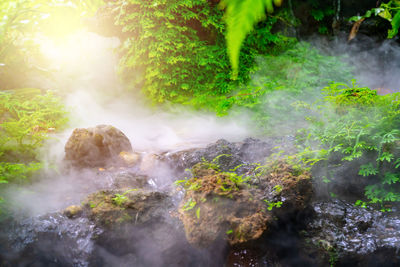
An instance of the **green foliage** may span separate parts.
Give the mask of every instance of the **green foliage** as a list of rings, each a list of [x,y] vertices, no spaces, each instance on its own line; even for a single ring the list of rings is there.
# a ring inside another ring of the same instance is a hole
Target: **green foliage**
[[[231,156],[227,154],[221,154],[215,158],[210,162],[203,158],[201,162],[195,165],[190,171],[192,175],[192,178],[186,178],[182,180],[177,180],[174,184],[178,186],[182,186],[186,190],[197,191],[201,191],[203,187],[203,182],[202,177],[198,177],[198,175],[205,175],[204,171],[211,170],[213,175],[219,176],[215,185],[215,192],[220,195],[229,195],[233,191],[237,191],[244,186],[248,186],[249,176],[241,175],[237,174],[234,170],[227,172],[220,171],[220,167],[218,162],[221,157]],[[183,210],[189,210],[193,208],[197,204],[191,202],[191,198],[184,206]],[[241,165],[237,166],[238,169]]]
[[[246,108],[253,112],[253,118],[257,125],[262,131],[271,134],[275,134],[270,130],[273,129],[281,134],[289,130],[294,128],[297,123],[303,120],[302,115],[294,109],[293,103],[299,99],[306,99],[310,103],[320,97],[320,90],[334,80],[345,82],[351,80],[351,68],[340,60],[341,58],[323,55],[320,51],[314,48],[310,44],[303,42],[290,45],[290,48],[284,51],[264,56],[258,58],[258,70],[254,73],[253,78],[246,86],[242,86],[235,94],[220,101],[222,109],[218,110],[219,115],[228,112],[229,108],[234,105]],[[281,122],[285,122],[284,126]]]
[[[191,198],[189,198],[189,199],[183,206],[182,210],[184,211],[188,211],[192,209],[196,206],[197,202],[195,201]]]
[[[392,29],[389,29],[387,38],[392,38],[397,35],[400,27],[400,1],[398,0],[391,0],[387,3],[381,3],[379,7],[377,8],[373,8],[369,10],[362,16],[354,16],[349,19],[351,21],[357,21],[363,18],[370,18],[372,15],[381,17],[391,23]]]
[[[55,97],[50,91],[43,95],[37,94],[39,90],[27,88],[10,91],[6,91],[0,92],[0,119],[1,123],[0,132],[0,159],[7,161],[9,160],[20,162],[36,160],[36,150],[42,145],[44,140],[48,138],[48,133],[61,129],[66,122],[65,112],[59,98]]]
[[[116,196],[112,198],[112,201],[118,206],[122,206],[127,200],[128,202],[128,197],[125,195],[129,193],[130,192],[138,190],[136,189],[130,189],[121,194],[116,193],[115,195]]]
[[[368,163],[368,164],[361,165],[360,168],[359,175],[361,175],[365,177],[372,175],[374,175],[378,174],[378,170],[372,163]]]
[[[280,35],[270,33],[272,26],[278,19],[270,17],[252,32],[244,46],[240,55],[241,61],[239,75],[236,81],[230,81],[230,65],[224,36],[225,28],[222,19],[223,12],[210,1],[202,0],[192,0],[136,1],[132,0],[128,2],[116,2],[115,7],[119,12],[116,18],[117,24],[122,25],[124,30],[129,37],[124,43],[120,67],[123,78],[134,88],[141,89],[154,102],[159,103],[169,101],[193,106],[197,108],[208,108],[212,110],[218,109],[220,100],[230,94],[239,83],[245,83],[254,67],[254,58],[261,51],[266,51],[270,45],[280,43]]]
[[[268,206],[267,208],[270,212],[274,207],[279,208],[281,207],[283,203],[282,201],[273,202],[267,201],[269,200],[264,200],[264,202],[266,202]]]
[[[312,0],[308,0],[307,2],[309,3],[311,7],[310,14],[311,16],[315,21],[318,25],[318,32],[321,34],[328,34],[329,32],[330,25],[329,25],[335,12],[333,7],[332,4],[327,5],[322,2],[324,1]]]
[[[1,162],[0,165],[0,184],[5,183],[13,182],[13,183],[25,180],[26,179],[33,174],[38,170],[42,168],[42,163],[37,163],[37,162],[26,164]]]
[[[49,138],[48,133],[56,130],[60,130],[66,122],[65,113],[59,99],[49,92],[43,95],[39,94],[41,90],[35,89],[28,88],[11,91],[0,91],[0,184],[13,183],[21,183],[28,180],[35,172],[42,168],[43,164],[39,162],[36,156],[37,149],[42,145],[44,140]],[[0,196],[0,203],[2,199]]]
[[[315,155],[315,157],[324,160],[329,160],[334,156],[340,156],[342,161],[352,161],[359,169],[359,175],[369,178],[369,184],[365,189],[365,195],[371,204],[378,204],[382,206],[387,202],[400,201],[400,174],[398,170],[400,153],[398,144],[400,140],[400,109],[400,94],[396,93],[382,96],[377,95],[376,91],[365,87],[358,87],[354,81],[350,87],[344,84],[334,83],[324,89],[324,98],[308,108],[310,127],[300,132],[298,138],[305,149],[316,147],[325,152],[323,157]],[[368,159],[366,164],[359,164],[361,158]],[[363,205],[364,201],[359,201],[357,205]]]
[[[265,11],[272,14],[274,11],[274,4],[279,7],[282,3],[282,0],[274,0],[276,1],[268,0],[221,0],[221,6],[225,8],[225,19],[227,27],[226,38],[229,57],[233,71],[232,76],[233,80],[237,78],[239,67],[239,59],[240,49],[246,36],[253,30],[255,25],[262,20],[266,19]]]

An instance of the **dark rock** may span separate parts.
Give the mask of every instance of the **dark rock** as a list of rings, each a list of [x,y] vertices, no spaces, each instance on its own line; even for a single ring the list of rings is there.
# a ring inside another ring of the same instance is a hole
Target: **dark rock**
[[[65,146],[65,160],[76,167],[103,167],[115,164],[123,164],[124,162],[120,157],[120,153],[132,153],[132,147],[128,138],[119,130],[112,126],[106,125],[100,125],[92,128],[79,128],[75,129]]]
[[[329,258],[334,254],[336,262],[338,266],[399,266],[400,262],[399,252],[400,248],[400,218],[394,215],[373,210],[357,207],[352,204],[337,200],[332,202],[318,202],[313,204],[313,209],[315,213],[315,218],[310,221],[303,235],[310,249],[307,253],[313,253],[310,251],[318,251],[320,258]]]
[[[283,137],[285,138],[273,138],[266,140],[260,140],[252,138],[248,138],[241,142],[232,143],[222,139],[204,148],[196,149],[192,149],[171,153],[167,153],[161,156],[160,159],[168,163],[171,167],[179,172],[181,172],[188,168],[190,168],[204,159],[210,162],[213,161],[219,165],[222,171],[228,171],[242,165],[235,171],[239,173],[245,173],[253,168],[252,163],[263,163],[268,156],[277,151],[273,149],[278,147],[283,150],[289,151],[293,149],[292,142],[294,141],[289,138]]]
[[[88,261],[94,247],[92,237],[100,233],[100,230],[95,228],[94,224],[87,219],[83,217],[71,220],[60,213],[53,213],[37,217],[24,219],[18,222],[14,221],[7,222],[7,233],[2,232],[0,235],[0,266],[88,266]]]
[[[342,161],[343,155],[338,153],[330,156],[329,161],[321,161],[313,166],[312,171],[314,187],[316,188],[315,193],[315,199],[323,199],[327,200],[331,198],[331,193],[334,193],[339,198],[351,202],[355,202],[356,200],[364,198],[365,191],[365,187],[370,184],[379,183],[379,176],[370,175],[367,179],[359,174],[359,166],[376,161],[376,156],[372,153],[365,153],[362,157],[349,161]]]

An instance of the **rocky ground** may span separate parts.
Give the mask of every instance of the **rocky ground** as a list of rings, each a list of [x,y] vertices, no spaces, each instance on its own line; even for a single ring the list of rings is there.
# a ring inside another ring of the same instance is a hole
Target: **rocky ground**
[[[400,230],[400,216],[354,206],[347,202],[317,197],[310,173],[283,160],[273,160],[274,147],[279,146],[289,153],[291,149],[291,138],[285,138],[264,140],[249,139],[236,143],[220,140],[203,148],[152,155],[135,153],[124,135],[114,128],[103,127],[75,132],[66,145],[66,168],[93,169],[92,175],[97,179],[110,178],[99,190],[89,194],[78,203],[58,212],[27,218],[10,218],[2,222],[0,234],[0,266],[330,266],[399,266]],[[157,187],[157,176],[165,175],[165,168],[173,178],[167,186]],[[111,164],[104,159],[93,158],[100,150],[109,151],[107,155],[112,158]],[[111,128],[119,138],[108,138]],[[95,147],[92,154],[78,150],[87,150],[89,146]],[[268,156],[272,159],[269,164],[260,166]],[[78,155],[86,155],[85,160],[79,161]]]

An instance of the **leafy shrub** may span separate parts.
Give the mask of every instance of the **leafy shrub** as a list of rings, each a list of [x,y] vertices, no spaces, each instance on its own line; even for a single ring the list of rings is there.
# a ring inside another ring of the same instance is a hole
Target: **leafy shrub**
[[[37,149],[42,145],[44,140],[49,138],[48,133],[61,129],[67,120],[65,116],[66,113],[59,99],[50,92],[41,95],[38,89],[25,88],[11,91],[0,91],[0,184],[24,182],[43,166],[43,163],[39,162],[37,158]],[[0,196],[0,202],[4,201]]]
[[[318,32],[321,34],[328,34],[331,27],[331,23],[333,15],[335,14],[334,7],[331,3],[327,4],[322,1],[312,0],[308,0],[307,2],[309,3],[311,7],[310,14],[311,16],[315,21],[318,25]]]
[[[42,164],[41,163],[35,162],[27,164],[17,163],[13,163],[1,162],[0,165],[0,184],[4,183],[13,182],[13,183],[18,182],[22,182],[37,171],[38,170],[42,168]]]
[[[40,147],[45,139],[48,138],[48,133],[60,129],[66,123],[65,112],[60,100],[50,92],[42,95],[36,93],[40,90],[27,88],[10,91],[6,91],[0,92],[0,119],[1,123],[0,132],[0,158],[4,161],[9,161],[22,163],[29,161],[36,160],[36,149]]]
[[[234,105],[247,108],[253,113],[255,122],[261,130],[273,134],[272,129],[280,133],[281,135],[288,131],[292,131],[296,123],[303,120],[302,115],[293,108],[292,103],[300,99],[306,99],[310,104],[321,96],[320,90],[334,80],[343,82],[350,81],[352,69],[338,57],[324,55],[317,49],[305,42],[293,43],[291,44],[288,43],[289,49],[279,52],[259,57],[257,61],[258,63],[258,70],[254,73],[251,81],[245,86],[240,87],[238,91],[228,97],[221,98],[216,110],[221,114],[225,114]],[[286,130],[279,128],[279,126],[284,126]]]
[[[400,201],[400,153],[399,147],[400,135],[400,94],[396,93],[382,96],[375,91],[365,87],[358,87],[353,80],[352,86],[338,83],[333,83],[324,89],[324,97],[322,101],[318,101],[309,107],[309,114],[307,118],[310,123],[310,127],[303,130],[299,136],[304,149],[309,151],[316,147],[320,160],[329,160],[339,155],[342,161],[353,161],[359,169],[359,176],[370,177],[369,184],[365,189],[365,195],[369,204],[378,204],[382,206],[386,203]],[[365,164],[355,160],[363,158],[370,160]],[[360,200],[356,203],[365,206],[365,202]],[[312,157],[312,152],[307,155]]]
[[[58,98],[49,92],[42,95],[37,93],[40,90],[27,88],[13,91],[6,91],[0,92],[0,161],[0,183],[17,182],[22,182],[31,176],[33,173],[41,168],[43,164],[37,161],[37,149],[42,145],[44,140],[49,138],[48,133],[61,129],[66,122],[65,112]]]
[[[271,33],[272,26],[277,19],[271,17],[257,27],[249,41],[241,51],[241,64],[237,81],[231,81],[229,58],[227,54],[224,35],[225,31],[225,26],[222,21],[222,11],[217,8],[216,4],[206,0],[150,1],[136,1],[132,0],[125,4],[117,3],[119,10],[116,20],[130,36],[124,43],[123,56],[121,62],[121,70],[124,77],[134,88],[139,88],[155,102],[162,102],[169,101],[191,105],[197,107],[207,107],[211,109],[219,102],[218,97],[226,95],[233,91],[239,83],[246,83],[254,66],[254,59],[259,50],[265,51],[270,45],[279,43],[281,39],[280,35]],[[253,41],[257,37],[257,42]]]

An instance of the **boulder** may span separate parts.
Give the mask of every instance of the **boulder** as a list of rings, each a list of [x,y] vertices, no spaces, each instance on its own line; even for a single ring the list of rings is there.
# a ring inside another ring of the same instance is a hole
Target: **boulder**
[[[87,197],[83,204],[83,206],[90,220],[94,221],[98,225],[104,226],[115,229],[124,224],[147,224],[153,221],[156,221],[163,217],[167,210],[172,207],[172,203],[170,197],[165,193],[132,188],[124,188],[124,189],[100,191],[92,194]]]
[[[192,168],[193,178],[181,182],[186,190],[185,195],[179,207],[180,218],[183,223],[188,241],[193,245],[200,247],[207,247],[220,238],[227,240],[232,245],[239,245],[259,238],[272,229],[271,225],[275,224],[276,218],[284,220],[297,214],[306,209],[311,199],[313,190],[309,173],[305,171],[301,171],[284,162],[276,162],[272,165],[267,167],[256,175],[240,175],[236,173],[220,171],[215,164],[207,162],[197,164]]]
[[[128,156],[133,153],[131,144],[129,140],[121,131],[114,127],[109,125],[100,125],[90,128],[79,128],[75,129],[67,142],[65,146],[65,160],[70,163],[75,167],[103,167],[113,165],[130,165],[138,160],[136,156]]]
[[[72,205],[68,207],[63,211],[64,215],[71,219],[77,217],[81,215],[83,210],[82,210],[81,206],[73,205]]]

